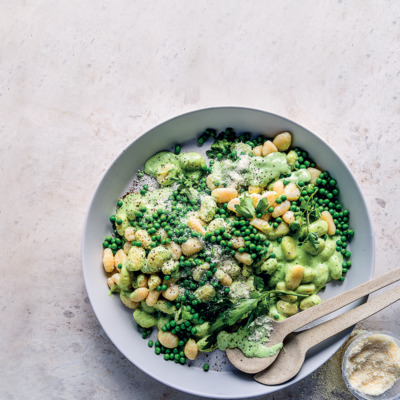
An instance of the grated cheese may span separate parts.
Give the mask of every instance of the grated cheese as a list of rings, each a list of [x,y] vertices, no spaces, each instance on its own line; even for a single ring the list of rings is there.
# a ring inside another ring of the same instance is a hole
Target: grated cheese
[[[270,318],[265,315],[257,317],[249,326],[249,330],[250,334],[247,339],[250,341],[259,341],[263,338],[266,342],[267,341],[273,329],[272,325],[270,322]]]
[[[356,390],[367,395],[377,396],[384,393],[393,386],[395,382],[400,376],[400,349],[390,336],[382,334],[375,334],[365,338],[355,345],[349,355],[346,366],[346,371],[350,385]]]

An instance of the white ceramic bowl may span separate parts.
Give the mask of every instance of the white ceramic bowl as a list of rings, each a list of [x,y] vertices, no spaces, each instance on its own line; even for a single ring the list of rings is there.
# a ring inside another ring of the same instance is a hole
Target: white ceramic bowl
[[[200,368],[205,359],[188,367],[173,363],[166,363],[161,357],[154,354],[154,349],[149,348],[136,330],[131,311],[122,305],[118,296],[109,296],[104,272],[101,263],[103,238],[112,232],[108,217],[114,213],[117,199],[128,190],[136,172],[150,156],[161,150],[172,149],[174,144],[187,142],[182,151],[192,150],[204,152],[207,146],[198,149],[194,141],[208,126],[222,131],[227,127],[233,127],[236,132],[249,132],[271,136],[282,131],[292,131],[295,145],[305,149],[320,167],[329,171],[334,178],[338,180],[342,203],[351,211],[351,226],[355,231],[355,237],[351,244],[352,260],[353,265],[343,283],[337,281],[329,283],[323,297],[328,298],[350,289],[372,278],[374,259],[374,245],[372,228],[366,205],[358,185],[348,168],[340,157],[320,138],[306,129],[287,119],[267,112],[245,108],[224,107],[199,110],[179,116],[161,124],[142,135],[123,151],[105,173],[96,190],[89,208],[84,228],[82,243],[82,264],[84,278],[88,295],[95,313],[102,327],[116,347],[136,366],[154,378],[174,388],[196,395],[217,398],[247,398],[274,392],[301,380],[327,361],[341,346],[351,331],[351,329],[333,337],[310,351],[300,373],[290,381],[280,386],[264,386],[254,381],[251,376],[238,371],[222,358],[222,353],[210,362],[210,371],[206,373]],[[360,301],[353,304],[352,307],[359,305]],[[350,305],[341,311],[351,309]]]
[[[350,385],[347,374],[346,369],[350,355],[355,346],[365,339],[371,336],[378,335],[384,335],[389,337],[395,342],[398,347],[400,347],[400,336],[390,332],[384,331],[372,331],[361,334],[354,339],[347,348],[343,357],[342,364],[342,374],[345,382],[349,390],[357,399],[362,400],[400,400],[400,379],[397,380],[392,387],[382,394],[378,396],[373,396],[362,393],[358,391]]]

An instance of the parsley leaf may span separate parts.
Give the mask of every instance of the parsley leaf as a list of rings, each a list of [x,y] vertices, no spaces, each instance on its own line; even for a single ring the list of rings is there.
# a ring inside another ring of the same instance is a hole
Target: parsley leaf
[[[258,299],[261,295],[260,292],[256,291],[252,291],[250,294],[250,298],[254,299]]]
[[[263,197],[258,203],[256,207],[256,211],[257,215],[259,213],[263,215],[267,213],[267,210],[269,206],[268,203],[268,199],[265,197]]]
[[[249,195],[245,194],[244,198],[241,199],[239,205],[235,205],[235,209],[239,214],[248,219],[250,219],[254,217],[256,211],[253,204],[253,200]]]
[[[246,328],[250,327],[249,326],[258,316],[267,315],[269,311],[270,307],[270,296],[266,297],[265,297],[258,303],[256,308],[250,314],[246,324]]]
[[[231,311],[226,314],[224,321],[227,325],[231,326],[241,319],[243,319],[250,312],[255,308],[256,308],[258,303],[258,299],[245,299],[238,302],[233,309],[229,310]]]

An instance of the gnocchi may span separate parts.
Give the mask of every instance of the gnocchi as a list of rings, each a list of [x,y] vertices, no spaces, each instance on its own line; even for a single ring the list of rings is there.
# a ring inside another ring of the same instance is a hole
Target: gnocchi
[[[113,235],[106,237],[103,243],[102,261],[110,296],[118,294],[123,305],[132,310],[134,319],[141,329],[142,337],[148,337],[153,326],[159,333],[147,343],[156,353],[182,364],[198,357],[199,352],[211,351],[217,347],[224,349],[223,341],[244,333],[243,344],[252,337],[264,337],[255,333],[257,329],[264,329],[270,318],[280,322],[323,301],[318,294],[331,279],[343,281],[351,266],[349,244],[354,233],[350,226],[350,213],[341,203],[336,180],[313,161],[305,150],[293,146],[293,135],[289,132],[281,132],[273,137],[252,137],[248,132],[236,137],[231,127],[219,133],[210,128],[197,140],[200,146],[212,136],[214,142],[206,153],[209,159],[196,152],[181,152],[181,145],[176,145],[174,151],[160,151],[145,162],[144,171],[138,171],[139,192],[118,196],[115,214],[110,217]],[[263,315],[255,316],[248,309],[262,310]],[[141,180],[144,174],[151,176],[154,181]]]

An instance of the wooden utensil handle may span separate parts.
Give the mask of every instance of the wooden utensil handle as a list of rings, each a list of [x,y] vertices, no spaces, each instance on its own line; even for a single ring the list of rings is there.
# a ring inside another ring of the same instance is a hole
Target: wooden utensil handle
[[[397,268],[391,271],[343,293],[315,306],[295,315],[280,323],[284,326],[287,333],[288,334],[302,327],[315,320],[331,313],[363,297],[388,285],[400,280],[400,268]]]
[[[372,300],[343,314],[306,331],[299,333],[300,343],[303,343],[307,350],[326,339],[350,327],[385,308],[400,299],[400,285],[394,289],[388,291]],[[300,336],[304,336],[304,343],[300,338]]]

